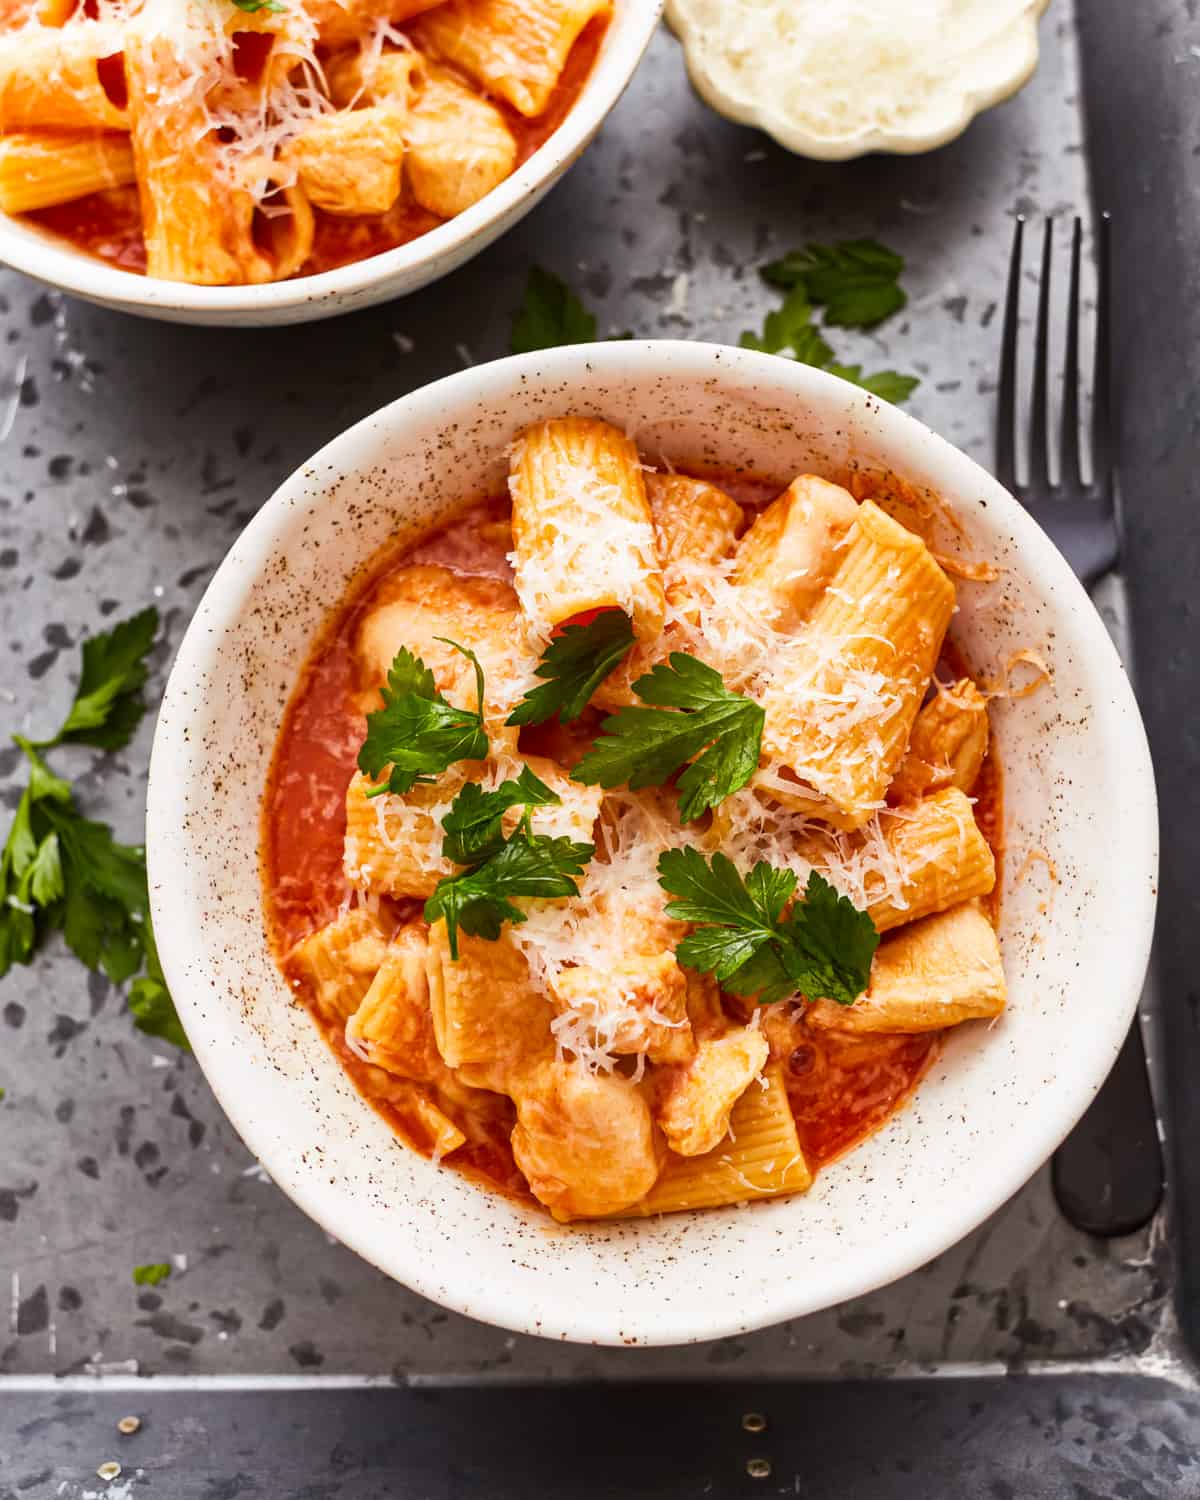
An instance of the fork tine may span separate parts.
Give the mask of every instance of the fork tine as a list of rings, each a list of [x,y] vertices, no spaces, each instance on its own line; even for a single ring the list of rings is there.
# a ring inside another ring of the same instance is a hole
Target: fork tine
[[[1035,358],[1031,405],[1029,473],[1031,485],[1043,491],[1050,488],[1049,420],[1049,327],[1053,221],[1048,217],[1045,223],[1036,327]]]
[[[1025,222],[1023,214],[1015,218],[1006,296],[999,381],[996,450],[996,475],[1000,482],[1010,490],[1016,488],[1017,352],[1022,251]]]
[[[1097,301],[1092,429],[1093,483],[1103,486],[1110,486],[1115,457],[1115,445],[1112,424],[1111,398],[1112,386],[1111,313],[1111,216],[1107,211],[1101,214],[1098,227]]]
[[[1079,367],[1080,281],[1082,222],[1078,215],[1074,221],[1071,252],[1067,327],[1063,377],[1061,482],[1065,485],[1071,480],[1082,487],[1084,482],[1080,442]]]

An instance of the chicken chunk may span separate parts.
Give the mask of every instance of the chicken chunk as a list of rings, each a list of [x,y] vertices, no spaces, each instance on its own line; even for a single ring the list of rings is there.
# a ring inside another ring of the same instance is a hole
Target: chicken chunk
[[[760,1073],[768,1058],[768,1042],[760,1030],[744,1027],[732,1029],[723,1036],[699,1042],[693,1062],[663,1078],[656,1116],[671,1148],[682,1156],[698,1156],[713,1149],[727,1132],[733,1106]]]
[[[868,990],[853,1006],[842,1006],[824,999],[809,1007],[809,1024],[841,1031],[913,1033],[943,1028],[970,1019],[995,1016],[1005,1008],[1006,988],[997,934],[977,902],[971,901],[905,926],[880,945],[874,958]]]
[[[560,1019],[552,1027],[560,1044],[570,1049],[572,1029],[582,1027],[587,1041],[617,1055],[644,1055],[654,1063],[688,1062],[695,1050],[686,1008],[687,978],[671,953],[620,959],[604,970],[584,965],[562,970],[552,982],[552,1001]]]
[[[888,794],[893,801],[911,801],[951,786],[969,794],[979,775],[989,746],[989,722],[986,698],[969,678],[964,678],[934,696],[917,714],[906,752]]]
[[[535,1195],[560,1222],[616,1213],[641,1199],[652,1187],[659,1171],[659,1157],[650,1110],[637,1087],[617,1074],[590,1073],[581,1063],[550,1060],[530,1074],[516,1096],[518,1121],[511,1138],[514,1157]]]
[[[413,100],[408,126],[409,151],[407,173],[413,196],[421,206],[444,218],[450,218],[470,207],[511,174],[516,164],[517,144],[498,109],[445,69],[430,63],[424,68]]]
[[[391,102],[324,115],[310,122],[288,145],[283,156],[295,165],[301,186],[313,205],[335,216],[381,215],[390,209],[400,195],[402,166],[405,149],[405,110]]]

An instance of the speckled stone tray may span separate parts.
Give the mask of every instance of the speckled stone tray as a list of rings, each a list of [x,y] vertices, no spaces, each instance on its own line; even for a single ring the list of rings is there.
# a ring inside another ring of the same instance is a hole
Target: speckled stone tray
[[[696,1415],[713,1424],[690,1468],[649,1467],[619,1490],[601,1458],[567,1493],[760,1493],[820,1495],[1200,1495],[1194,1456],[1195,1259],[1177,1248],[1200,1243],[1200,1172],[1181,1155],[1167,1208],[1142,1232],[1114,1241],[1089,1240],[1059,1217],[1044,1170],[987,1225],[917,1274],[856,1302],[743,1338],[676,1350],[595,1350],[518,1337],[449,1314],[383,1278],[308,1222],[263,1175],[225,1121],[194,1064],[131,1029],[119,996],[54,946],[0,986],[0,1262],[12,1300],[0,1346],[0,1495],[81,1497],[105,1489],[95,1465],[114,1455],[150,1495],[498,1495],[547,1493],[553,1468],[481,1469],[480,1443],[507,1423],[581,1424],[581,1405],[534,1406],[518,1419],[494,1383],[713,1379]],[[512,311],[532,261],[563,273],[600,313],[601,329],[734,340],[773,304],[753,267],[805,238],[875,234],[907,255],[910,308],[880,335],[844,337],[852,357],[921,373],[912,411],[988,463],[1010,212],[1086,212],[1093,192],[1118,213],[1118,347],[1125,365],[1129,588],[1142,688],[1168,819],[1160,941],[1161,1013],[1148,1017],[1149,1042],[1175,1140],[1187,1140],[1200,1043],[1196,1019],[1197,688],[1194,581],[1200,574],[1200,489],[1194,457],[1197,411],[1187,372],[1200,322],[1196,259],[1200,25],[1193,5],[1147,0],[1136,8],[1056,0],[1043,24],[1043,64],[1029,88],[937,154],[830,166],[804,162],[709,112],[688,90],[677,45],[665,30],[596,144],[535,213],[477,261],[414,298],[328,324],[269,332],[205,331],[138,321],[73,302],[10,273],[0,275],[0,728],[44,727],[68,699],[77,639],[99,619],[157,601],[166,622],[155,687],[219,557],[276,485],[320,444],[375,407],[460,365],[505,353]],[[79,783],[87,810],[139,838],[150,725],[133,745]],[[921,1487],[876,1450],[911,1431],[920,1409],[930,1456],[959,1433],[957,1481]],[[762,1487],[743,1466],[758,1451],[734,1417],[743,1390],[796,1415],[774,1424],[777,1482]],[[866,1480],[831,1453],[819,1475],[791,1464],[798,1425],[823,1432],[843,1415]],[[131,1267],[166,1258],[176,1269],[162,1288],[134,1288]],[[150,1415],[120,1455],[109,1452],[122,1409]],[[0,747],[0,799],[15,802],[16,755]],[[650,1434],[625,1405],[629,1453],[645,1452]],[[409,1476],[402,1437],[433,1422]],[[360,1420],[388,1429],[374,1470]],[[1120,638],[1125,627],[1119,586],[1100,599]],[[1029,1445],[1023,1489],[1010,1462],[1015,1433]],[[1149,1423],[1163,1436],[1141,1457],[1128,1441]],[[973,1401],[998,1413],[968,1440]],[[472,1433],[457,1469],[451,1430]],[[361,1382],[398,1382],[418,1392],[384,1393]],[[675,1385],[662,1410],[688,1406]],[[292,1444],[285,1485],[277,1449]]]

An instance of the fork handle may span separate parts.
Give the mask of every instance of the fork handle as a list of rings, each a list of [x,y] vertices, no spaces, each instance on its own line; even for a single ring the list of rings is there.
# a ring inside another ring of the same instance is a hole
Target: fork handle
[[[1131,1233],[1147,1224],[1162,1200],[1164,1181],[1162,1152],[1140,1025],[1136,1016],[1111,1072],[1078,1125],[1055,1154],[1052,1165],[1052,1187],[1061,1212],[1079,1231],[1106,1238]]]

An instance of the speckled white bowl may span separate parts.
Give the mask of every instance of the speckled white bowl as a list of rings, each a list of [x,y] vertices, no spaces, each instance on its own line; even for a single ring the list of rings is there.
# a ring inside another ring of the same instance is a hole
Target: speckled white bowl
[[[506,1327],[560,1339],[618,1344],[669,1344],[733,1334],[826,1307],[903,1275],[943,1251],[1001,1205],[1064,1138],[1108,1072],[1133,1015],[1148,953],[1157,873],[1155,793],[1146,743],[1133,695],[1101,621],[1060,555],[1009,495],[974,463],[909,416],[824,373],[771,356],[705,344],[653,341],[564,347],[466,370],[391,404],[330,443],[284,485],[251,523],[217,572],[181,645],[159,718],[150,776],[147,840],[154,920],[167,976],[200,1063],[231,1120],[274,1180],[324,1228],[395,1278],[447,1307]],[[998,1024],[959,1027],[912,1103],[864,1145],[822,1173],[807,1197],[607,1226],[560,1227],[406,1151],[355,1091],[304,1012],[294,1007],[265,943],[258,865],[260,795],[282,713],[317,628],[360,568],[389,537],[419,534],[503,483],[505,445],[531,419],[573,412],[601,415],[631,428],[646,453],[785,476],[806,468],[834,472],[850,462],[886,468],[951,500],[974,548],[1006,570],[991,589],[964,583],[954,631],[977,671],[991,671],[1018,647],[1035,647],[1054,671],[1054,687],[994,707],[1008,800],[1003,945],[1012,1003]],[[1054,864],[1058,885],[1024,855],[1035,849]]]
[[[266,285],[219,287],[192,286],[124,271],[78,251],[21,220],[0,214],[0,262],[63,290],[109,308],[172,322],[249,327],[314,321],[406,295],[446,275],[489,245],[530,211],[587,147],[628,84],[659,21],[663,0],[614,0],[613,15],[591,74],[570,112],[555,132],[520,168],[470,209],[406,245],[327,272]]]

